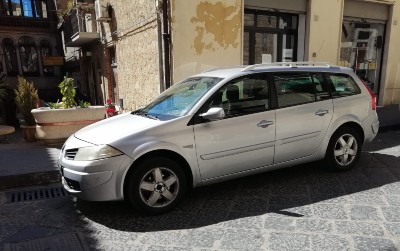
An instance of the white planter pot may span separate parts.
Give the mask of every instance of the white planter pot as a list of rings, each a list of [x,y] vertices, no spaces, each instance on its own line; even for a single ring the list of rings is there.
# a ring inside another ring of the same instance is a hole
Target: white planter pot
[[[31,111],[36,121],[36,138],[46,144],[55,144],[62,143],[71,135],[80,129],[88,125],[96,122],[105,118],[105,106],[91,106],[88,108],[80,108],[58,109],[52,109],[45,107],[38,108]]]

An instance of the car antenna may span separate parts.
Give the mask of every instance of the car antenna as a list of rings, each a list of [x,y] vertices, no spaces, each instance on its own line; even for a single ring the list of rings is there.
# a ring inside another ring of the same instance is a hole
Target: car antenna
[[[314,62],[315,64],[316,60],[317,54],[318,56],[323,47],[325,40],[323,40],[323,41],[317,53],[316,55],[315,53]]]

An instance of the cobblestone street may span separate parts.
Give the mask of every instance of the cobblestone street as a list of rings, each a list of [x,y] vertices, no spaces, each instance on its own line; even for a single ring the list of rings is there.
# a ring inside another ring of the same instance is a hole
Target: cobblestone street
[[[60,249],[53,245],[52,250],[90,249],[96,250],[304,250],[400,250],[400,132],[389,131],[379,134],[372,144],[364,146],[362,158],[357,168],[348,172],[340,173],[333,173],[323,170],[318,162],[262,174],[198,189],[189,194],[178,209],[164,215],[153,217],[145,217],[138,214],[123,202],[110,202],[98,203],[81,201],[69,196],[28,202],[7,203],[6,197],[7,191],[1,193],[0,218],[0,250],[16,250],[23,247],[33,250],[40,250],[47,242],[46,237],[62,238],[66,241]]]

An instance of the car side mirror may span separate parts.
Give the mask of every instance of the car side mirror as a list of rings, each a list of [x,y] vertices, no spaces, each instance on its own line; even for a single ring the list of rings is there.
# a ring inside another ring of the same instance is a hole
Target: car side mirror
[[[225,117],[225,113],[223,108],[217,107],[213,107],[215,108],[211,108],[205,113],[200,114],[199,116],[205,119],[213,121],[218,120],[220,120],[224,118]]]

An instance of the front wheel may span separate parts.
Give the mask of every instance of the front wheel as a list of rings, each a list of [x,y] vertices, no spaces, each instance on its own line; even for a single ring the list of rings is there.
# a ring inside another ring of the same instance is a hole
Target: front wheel
[[[176,162],[170,159],[162,157],[155,157],[157,158],[148,159],[140,163],[137,167],[131,174],[128,181],[128,185],[125,194],[130,203],[139,211],[146,214],[154,215],[164,213],[170,210],[178,204],[183,197],[187,186],[185,174]]]
[[[327,152],[325,157],[325,161],[328,166],[331,170],[338,171],[344,171],[349,170],[355,166],[360,158],[361,150],[362,143],[357,132],[353,128],[347,127],[343,127],[336,131],[333,135],[328,145]]]

